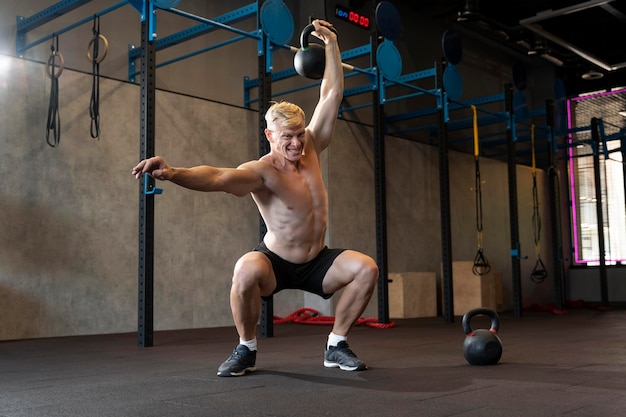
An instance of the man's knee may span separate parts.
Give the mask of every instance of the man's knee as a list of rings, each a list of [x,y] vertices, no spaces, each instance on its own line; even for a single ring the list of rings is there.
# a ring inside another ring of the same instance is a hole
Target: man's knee
[[[369,277],[374,284],[377,282],[379,275],[379,269],[377,264],[373,259],[368,257],[368,261],[366,266],[365,268],[367,272],[366,272]]]
[[[243,290],[253,287],[259,287],[262,289],[268,285],[268,281],[272,278],[272,269],[271,264],[265,255],[260,252],[249,252],[240,258],[235,265],[232,280],[233,287]]]
[[[370,257],[364,254],[363,257],[360,268],[359,272],[358,277],[365,282],[368,286],[373,287],[377,282],[379,274],[379,270],[378,266],[374,260]]]

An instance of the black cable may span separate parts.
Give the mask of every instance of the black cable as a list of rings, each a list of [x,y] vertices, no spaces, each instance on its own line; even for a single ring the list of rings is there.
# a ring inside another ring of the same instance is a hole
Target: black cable
[[[62,72],[64,67],[64,62],[62,54],[58,50],[58,36],[53,35],[53,38],[51,48],[51,54],[48,60],[46,69],[47,73],[51,80],[50,91],[50,96],[46,127],[46,141],[49,146],[56,147],[59,145],[61,136],[61,122],[58,101],[59,103],[58,79]],[[56,59],[59,58],[59,70],[55,73]]]
[[[533,198],[533,213],[532,218],[534,242],[535,246],[536,262],[530,276],[532,282],[539,284],[544,282],[548,274],[545,265],[541,259],[540,250],[541,227],[542,229],[541,218],[539,208],[539,200],[537,183],[536,170],[534,136],[534,124],[531,128],[532,166],[532,176],[533,186],[532,190]]]
[[[90,43],[92,48],[91,54],[92,70],[92,90],[89,111],[91,120],[90,131],[91,138],[99,138],[100,130],[99,99],[100,91],[99,78],[99,65],[101,60],[99,60],[99,46],[100,32],[99,17],[94,15],[93,29],[92,27],[93,37]]]
[[[480,172],[479,161],[478,157],[475,157],[475,192],[476,196],[475,200],[476,210],[476,223],[478,239],[478,250],[474,259],[472,271],[475,275],[485,275],[489,273],[491,268],[489,262],[484,254],[482,242],[483,228],[482,199],[481,181]]]

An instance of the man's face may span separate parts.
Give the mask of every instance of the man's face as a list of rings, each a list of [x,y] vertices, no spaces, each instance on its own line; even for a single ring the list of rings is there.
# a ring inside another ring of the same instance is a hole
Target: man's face
[[[267,135],[268,139],[276,151],[289,161],[294,162],[298,161],[301,157],[304,149],[305,133],[305,127],[303,122],[301,124],[288,128],[275,123],[272,129],[268,129]]]

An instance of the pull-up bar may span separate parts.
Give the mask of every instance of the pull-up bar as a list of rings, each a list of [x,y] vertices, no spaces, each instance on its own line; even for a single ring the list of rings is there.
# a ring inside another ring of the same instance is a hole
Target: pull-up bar
[[[18,56],[22,56],[25,51],[49,40],[53,38],[76,28],[86,23],[92,22],[94,17],[99,17],[109,13],[128,4],[128,1],[122,1],[112,6],[53,33],[26,45],[26,34],[30,31],[50,21],[54,18],[60,15],[59,10],[62,6],[62,3],[72,3],[63,9],[66,13],[92,0],[84,0],[71,2],[70,1],[62,2],[28,18],[18,17],[17,28],[17,40],[16,51]]]
[[[155,44],[157,51],[176,45],[183,42],[209,33],[218,29],[217,24],[224,25],[227,23],[234,23],[242,20],[252,15],[256,16],[257,12],[257,4],[253,3],[217,17],[211,20],[195,16],[195,20],[200,19],[204,19],[202,24],[197,25],[158,39]],[[140,58],[141,52],[141,48],[135,48],[129,51],[129,63]],[[173,9],[162,9],[170,12]],[[246,34],[246,38],[251,36]]]
[[[261,38],[259,31],[247,32],[219,22],[215,20],[208,19],[180,10],[173,8],[169,9],[163,9],[173,14],[188,18],[199,22],[218,27],[225,30],[236,33],[244,37],[248,37],[256,40],[260,40]]]
[[[160,68],[164,66],[172,64],[210,51],[230,44],[238,42],[245,39],[249,37],[241,35],[233,38],[210,46],[190,53],[186,54],[180,56],[160,63],[154,66],[156,68]],[[140,74],[140,71],[129,71],[129,80],[134,81],[135,77]],[[251,36],[256,30],[254,32],[250,32]]]

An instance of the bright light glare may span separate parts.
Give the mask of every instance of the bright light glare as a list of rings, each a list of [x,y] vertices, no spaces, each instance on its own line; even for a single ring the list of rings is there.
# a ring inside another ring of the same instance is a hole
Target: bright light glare
[[[0,77],[4,77],[8,75],[11,65],[11,58],[9,57],[0,55]]]

